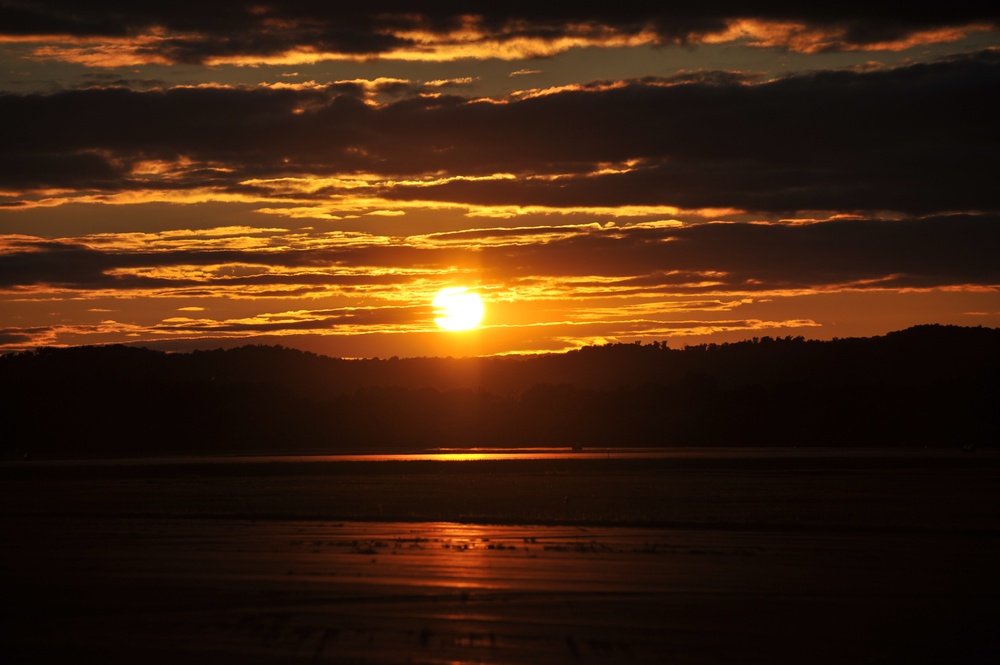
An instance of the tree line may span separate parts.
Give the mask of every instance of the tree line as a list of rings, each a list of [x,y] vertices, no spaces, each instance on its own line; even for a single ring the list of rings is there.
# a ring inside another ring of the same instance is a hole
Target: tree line
[[[611,446],[990,446],[1000,423],[1000,335],[999,329],[928,325],[868,338],[817,340],[763,337],[730,344],[709,344],[673,349],[666,343],[593,345],[573,352],[528,357],[337,359],[277,346],[248,346],[226,350],[166,353],[128,346],[46,348],[0,356],[0,396],[5,408],[2,456],[122,456],[236,453],[318,453],[404,451],[436,447]]]

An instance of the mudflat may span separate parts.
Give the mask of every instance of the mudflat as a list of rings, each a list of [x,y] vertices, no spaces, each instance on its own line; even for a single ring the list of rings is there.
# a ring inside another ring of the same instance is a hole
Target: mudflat
[[[699,458],[700,462],[587,460],[441,463],[182,465],[107,467],[6,465],[0,468],[3,534],[3,662],[24,662],[266,663],[305,661],[360,663],[663,663],[993,662],[999,653],[1000,462],[993,455],[920,456]]]

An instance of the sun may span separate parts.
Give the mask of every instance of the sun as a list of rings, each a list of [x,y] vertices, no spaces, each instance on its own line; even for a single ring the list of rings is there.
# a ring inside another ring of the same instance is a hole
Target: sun
[[[442,328],[449,331],[463,331],[475,328],[480,324],[485,312],[483,301],[477,293],[470,291],[465,287],[449,287],[440,291],[432,303],[436,314],[435,322]]]

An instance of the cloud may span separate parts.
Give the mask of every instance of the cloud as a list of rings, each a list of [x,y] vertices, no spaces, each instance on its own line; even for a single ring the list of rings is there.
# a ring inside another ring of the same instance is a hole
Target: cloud
[[[990,51],[943,61],[881,70],[806,73],[760,82],[738,74],[712,72],[673,78],[605,82],[501,100],[445,95],[412,94],[388,104],[369,99],[370,90],[412,85],[406,81],[342,82],[325,86],[192,87],[142,92],[116,88],[61,91],[53,94],[0,95],[0,115],[20,131],[5,136],[0,166],[0,199],[8,207],[44,197],[55,201],[132,192],[143,201],[198,192],[198,196],[305,203],[365,195],[384,201],[434,202],[488,207],[505,206],[571,207],[672,206],[685,209],[720,208],[783,213],[800,210],[897,211],[910,214],[1000,210],[1000,191],[994,183],[999,146],[988,93],[1000,89],[1000,54]]]
[[[286,337],[290,335],[333,335],[375,333],[393,334],[424,331],[433,325],[430,306],[412,307],[379,307],[351,308],[267,312],[248,317],[222,319],[171,317],[152,324],[136,324],[107,319],[94,323],[59,324],[46,326],[0,328],[0,349],[22,349],[40,346],[70,343],[87,344],[125,337],[129,341],[142,341],[197,340],[217,341],[265,336]]]
[[[1000,272],[992,258],[1000,248],[1000,231],[996,217],[962,215],[902,220],[839,220],[792,225],[780,224],[709,223],[678,228],[601,228],[539,246],[484,251],[483,266],[506,276],[557,275],[561,277],[593,275],[620,276],[623,286],[661,287],[662,292],[706,291],[710,292],[747,293],[787,290],[898,288],[904,286],[927,288],[973,284],[996,288],[1000,283]]]
[[[27,329],[5,328],[0,330],[0,348],[11,347],[21,348],[32,344],[38,335],[44,331],[41,329]]]
[[[129,297],[138,293],[163,297],[293,297],[308,293],[351,293],[360,288],[371,298],[400,302],[426,299],[459,269],[490,288],[518,290],[521,298],[537,291],[538,297],[600,295],[766,294],[776,292],[873,289],[1000,288],[1000,218],[992,215],[950,215],[896,220],[848,219],[802,223],[710,223],[691,225],[590,225],[456,233],[439,243],[433,235],[390,243],[377,236],[337,244],[322,236],[313,238],[272,236],[270,248],[216,249],[192,235],[186,245],[139,250],[122,243],[95,244],[93,240],[51,241],[21,237],[0,254],[0,288],[8,294],[37,297],[61,291],[93,292],[104,297]]]
[[[261,314],[248,318],[219,320],[178,317],[165,319],[156,325],[148,327],[147,331],[167,333],[249,334],[316,332],[335,332],[340,328],[349,328],[356,332],[386,329],[390,331],[401,332],[420,322],[421,317],[427,319],[430,308],[426,306],[416,307],[391,307],[342,308],[333,310],[304,310]]]
[[[265,247],[257,242],[212,245],[235,238],[215,230],[154,234],[104,234],[54,241],[24,235],[0,237],[0,298],[12,313],[38,307],[61,312],[85,308],[89,316],[20,324],[13,319],[0,331],[0,348],[20,349],[40,345],[131,341],[209,344],[213,341],[296,335],[296,345],[307,336],[424,335],[434,331],[431,301],[438,289],[454,282],[475,285],[488,302],[491,319],[483,335],[508,340],[503,349],[551,349],[556,338],[570,342],[609,336],[632,340],[755,330],[799,330],[825,320],[816,312],[782,303],[840,296],[881,299],[905,291],[923,292],[922,299],[965,293],[966,308],[986,311],[1000,289],[1000,218],[996,215],[944,215],[902,219],[850,218],[782,223],[698,223],[581,224],[517,229],[483,229],[391,239],[370,234],[338,235],[269,230]],[[148,312],[158,310],[167,318],[149,320]]]
[[[158,0],[129,4],[100,0],[83,5],[56,0],[36,0],[30,3],[0,2],[0,34],[14,40],[60,38],[60,45],[39,48],[35,55],[104,66],[150,63],[293,63],[335,58],[394,57],[404,59],[509,58],[550,55],[573,47],[631,43],[690,44],[737,40],[751,45],[806,50],[845,50],[861,48],[905,48],[906,44],[957,39],[970,29],[995,29],[999,13],[991,3],[956,2],[918,7],[908,3],[896,9],[854,0],[833,5],[769,0],[764,2],[655,6],[648,3],[620,2],[607,6],[581,4],[495,3],[475,13],[466,7],[455,9],[448,4],[395,2],[364,4],[277,1],[264,4],[242,0],[220,0],[212,4]]]

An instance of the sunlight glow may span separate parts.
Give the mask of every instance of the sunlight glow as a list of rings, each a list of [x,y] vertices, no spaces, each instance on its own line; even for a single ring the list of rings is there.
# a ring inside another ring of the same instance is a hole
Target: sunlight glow
[[[462,331],[476,328],[482,320],[485,310],[482,300],[478,294],[470,291],[465,287],[451,287],[441,290],[432,303],[436,314],[435,322],[442,328],[449,331]]]

